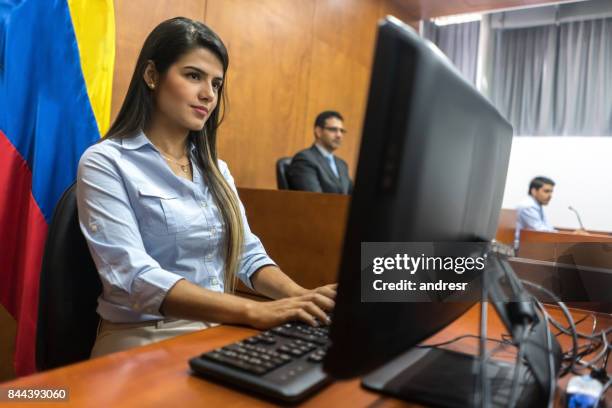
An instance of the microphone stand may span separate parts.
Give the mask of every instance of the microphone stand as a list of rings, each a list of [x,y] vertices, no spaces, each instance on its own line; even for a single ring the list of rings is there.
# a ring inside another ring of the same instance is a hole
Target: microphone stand
[[[568,209],[573,212],[574,212],[577,218],[581,229],[584,230],[585,230],[584,226],[581,220],[581,218],[577,210],[572,207],[573,206],[568,206]]]

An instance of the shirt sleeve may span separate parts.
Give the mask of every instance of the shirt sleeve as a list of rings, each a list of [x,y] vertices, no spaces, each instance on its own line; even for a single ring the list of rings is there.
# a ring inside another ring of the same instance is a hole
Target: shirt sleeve
[[[538,208],[533,206],[528,207],[520,208],[518,212],[518,216],[520,223],[524,229],[529,229],[539,231],[556,231],[553,227],[542,221]]]
[[[89,149],[82,157],[79,164],[77,182],[77,199],[80,227],[85,237],[105,289],[105,300],[125,306],[137,313],[160,315],[159,309],[167,293],[182,276],[162,269],[157,261],[146,252],[139,229],[137,220],[125,188],[112,151],[105,151],[101,143]]]
[[[276,264],[267,254],[261,242],[257,236],[251,232],[246,216],[245,210],[243,204],[238,197],[241,212],[244,232],[244,241],[241,261],[239,265],[238,276],[245,285],[254,290],[251,280],[252,275],[263,266],[272,265],[276,266]],[[234,180],[225,162],[219,160],[219,167],[223,176],[234,191],[237,197],[238,195]]]

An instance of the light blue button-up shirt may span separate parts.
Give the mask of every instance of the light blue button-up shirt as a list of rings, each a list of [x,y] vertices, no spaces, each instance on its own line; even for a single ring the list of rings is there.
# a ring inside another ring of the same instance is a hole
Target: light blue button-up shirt
[[[103,294],[99,297],[97,311],[101,317],[112,322],[138,322],[163,318],[158,310],[166,294],[179,279],[185,279],[202,287],[219,292],[224,291],[224,228],[221,214],[216,205],[200,170],[193,165],[193,182],[174,174],[156,148],[141,131],[136,137],[116,140],[108,139],[92,146],[83,154],[79,164],[77,182],[77,196],[80,225],[99,273],[103,286]],[[241,204],[244,229],[244,248],[237,276],[252,289],[250,278],[260,267],[274,264],[265,251],[260,241],[250,230]],[[223,176],[235,191],[235,184],[226,164],[219,160],[219,167]],[[193,147],[190,154],[196,154]]]
[[[515,248],[519,248],[520,238],[520,230],[525,229],[540,231],[548,231],[555,232],[555,228],[550,225],[545,215],[541,204],[530,195],[517,207],[517,218],[515,234]]]

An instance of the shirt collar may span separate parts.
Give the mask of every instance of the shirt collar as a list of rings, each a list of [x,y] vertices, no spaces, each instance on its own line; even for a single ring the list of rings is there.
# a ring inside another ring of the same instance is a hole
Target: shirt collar
[[[148,144],[154,147],[150,141],[141,129],[135,136],[130,137],[121,139],[121,143],[123,148],[130,150],[134,150],[138,149],[147,144]]]
[[[537,207],[542,208],[542,206],[532,195],[528,195],[529,199],[531,199],[532,203],[537,206]]]
[[[135,136],[130,137],[121,139],[121,143],[123,148],[130,150],[136,150],[147,144],[151,146],[153,149],[158,150],[150,141],[141,129]],[[189,151],[193,155],[195,148],[195,144],[191,143]]]
[[[325,158],[330,159],[328,158],[333,158],[333,153],[331,153],[317,143],[314,144],[314,145]]]

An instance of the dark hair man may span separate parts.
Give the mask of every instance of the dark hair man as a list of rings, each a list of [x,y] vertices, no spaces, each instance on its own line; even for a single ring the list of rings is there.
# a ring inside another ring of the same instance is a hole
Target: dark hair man
[[[345,161],[337,157],[332,153],[340,146],[346,131],[343,121],[343,117],[337,111],[323,111],[317,117],[314,124],[314,131],[315,143],[309,148],[298,152],[293,158],[287,172],[287,176],[290,189],[326,193],[351,194],[353,186],[348,174],[348,167]]]
[[[554,181],[546,177],[538,176],[531,180],[528,191],[528,196],[517,208],[517,219],[515,235],[515,247],[518,247],[521,229],[527,229],[539,231],[557,231],[549,223],[543,211],[543,206],[548,205],[552,197],[555,185]]]

